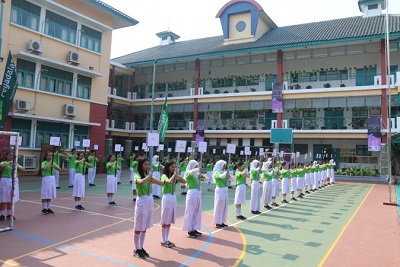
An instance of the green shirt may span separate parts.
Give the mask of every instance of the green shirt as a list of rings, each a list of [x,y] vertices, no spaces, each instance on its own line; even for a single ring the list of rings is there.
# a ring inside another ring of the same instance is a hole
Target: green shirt
[[[121,157],[117,157],[116,162],[117,160],[117,165],[118,167],[122,167],[122,158]]]
[[[290,178],[296,178],[296,171],[298,170],[294,169],[290,169]]]
[[[179,166],[180,170],[180,172],[185,172],[188,164],[186,161],[182,161],[184,162],[181,162]]]
[[[7,164],[4,168],[3,167],[1,171],[2,173],[2,177],[7,178],[12,178],[12,164]],[[1,164],[8,162],[9,161],[4,161],[0,163]],[[22,167],[21,165],[17,164],[17,166]],[[17,177],[18,175],[18,167],[17,169]]]
[[[278,169],[276,166],[273,170],[272,177],[272,179],[278,179],[279,178],[278,175]]]
[[[60,165],[60,154],[61,153],[58,152],[54,153],[53,160],[54,163],[58,165]]]
[[[132,164],[131,162],[131,167],[132,167],[134,172],[137,172],[138,163],[135,159]]]
[[[255,180],[259,181],[259,173],[256,169],[252,169],[250,172],[250,176],[251,180]]]
[[[90,155],[88,158],[88,163],[91,165],[93,166],[90,168],[96,168],[97,162],[97,157]]]
[[[187,188],[190,189],[199,189],[199,184],[196,175],[190,175],[190,171],[186,171],[185,174],[185,179],[187,184]]]
[[[283,169],[280,171],[282,178],[289,178],[289,174],[288,170],[284,169]]]
[[[47,161],[43,161],[41,164],[42,174],[43,178],[45,176],[50,176],[54,175],[54,168],[50,167],[45,170],[43,169],[48,163]],[[58,165],[56,165],[53,161],[53,165],[58,167]]]
[[[163,174],[161,177],[161,181],[165,184],[162,187],[162,193],[165,194],[174,194],[175,190],[176,179],[175,181],[169,184],[165,182],[165,181],[169,179],[166,174]]]
[[[69,168],[74,169],[76,168],[76,164],[75,161],[76,159],[76,155],[72,154],[70,154],[69,157]]]
[[[241,171],[236,171],[235,176],[237,185],[244,184],[246,183],[246,176],[244,174],[243,175]]]
[[[229,164],[228,165],[228,171],[233,171],[233,164],[231,163]]]
[[[213,165],[210,163],[209,162],[206,166],[207,171],[213,171]]]
[[[152,192],[152,186],[150,186],[150,182],[148,180],[146,183],[142,184],[138,184],[137,181],[138,179],[142,179],[140,175],[138,173],[134,175],[134,180],[136,184],[137,195],[139,196],[146,195],[150,195]]]
[[[221,178],[221,175],[224,173],[216,172],[215,173],[216,187],[222,188],[227,187],[227,180],[225,176],[225,178]]]
[[[306,177],[305,176],[305,173],[304,168],[298,168],[297,171],[297,177],[302,178]]]
[[[312,169],[312,167],[311,166],[307,166],[306,169],[306,173],[309,174],[313,172]]]
[[[108,162],[106,165],[107,173],[107,175],[115,175],[116,173],[116,164],[112,165],[111,166],[112,162]]]
[[[273,175],[271,171],[267,171],[263,173],[263,177],[265,181],[271,181],[272,179],[272,175]]]
[[[85,162],[80,162],[82,163],[77,162],[80,160],[76,160],[76,173],[80,173],[84,174],[86,169],[86,165]]]

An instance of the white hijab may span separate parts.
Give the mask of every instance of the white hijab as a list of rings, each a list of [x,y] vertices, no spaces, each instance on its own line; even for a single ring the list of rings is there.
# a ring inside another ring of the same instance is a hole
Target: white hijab
[[[158,155],[154,155],[152,159],[152,163],[157,167],[158,167],[159,163],[158,161],[159,157]]]
[[[250,171],[254,169],[257,169],[257,164],[259,164],[259,161],[257,160],[253,160],[250,167]]]
[[[213,176],[214,178],[214,174],[217,172],[221,172],[220,173],[224,172],[223,167],[223,166],[227,164],[226,161],[222,160],[219,160],[219,162],[218,160],[214,166],[213,171]]]
[[[187,166],[186,171],[190,171],[195,170],[198,165],[198,162],[195,160],[190,160]]]

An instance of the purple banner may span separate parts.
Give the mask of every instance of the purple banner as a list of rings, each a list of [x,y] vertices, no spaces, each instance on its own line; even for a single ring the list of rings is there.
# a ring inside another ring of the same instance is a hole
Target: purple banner
[[[283,84],[279,82],[275,82],[274,84],[273,82],[272,95],[272,112],[275,113],[283,113],[283,105],[282,96]]]
[[[381,118],[378,116],[369,116],[368,119],[368,151],[380,151],[381,149]]]
[[[200,142],[204,142],[204,132],[205,124],[205,120],[198,120],[197,123],[196,135],[195,139],[196,143]]]

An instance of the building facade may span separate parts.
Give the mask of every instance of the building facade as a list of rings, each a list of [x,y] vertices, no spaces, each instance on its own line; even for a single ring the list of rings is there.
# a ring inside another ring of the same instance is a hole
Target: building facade
[[[99,156],[105,154],[105,119],[107,115],[107,94],[112,30],[132,26],[139,22],[99,0],[80,1],[76,0],[57,0],[53,1],[31,0],[8,0],[1,4],[3,16],[1,20],[2,38],[1,57],[6,58],[10,50],[16,63],[19,86],[15,94],[13,106],[9,112],[4,130],[19,132],[22,137],[22,143],[20,148],[21,162],[28,170],[38,169],[39,157],[43,145],[49,144],[50,136],[60,136],[62,148],[69,150],[73,148],[82,149],[82,139],[90,139],[92,145],[87,149],[93,149],[97,144]],[[0,72],[4,72],[4,62],[0,67]]]
[[[158,33],[161,45],[114,59],[110,72],[108,116],[106,126],[106,133],[112,142],[121,143],[133,150],[140,150],[149,129],[151,104],[154,97],[154,125],[157,125],[164,97],[168,95],[169,117],[169,126],[164,144],[168,148],[174,148],[176,139],[191,141],[195,139],[196,130],[204,126],[204,135],[210,153],[221,153],[228,143],[236,143],[238,154],[243,154],[244,147],[251,147],[253,157],[260,148],[272,148],[270,141],[271,128],[293,128],[293,140],[292,152],[300,152],[300,162],[334,158],[340,169],[351,166],[377,168],[383,177],[387,172],[386,144],[389,124],[393,133],[398,132],[400,127],[399,100],[399,54],[400,15],[389,15],[389,52],[386,47],[384,1],[357,1],[361,16],[289,26],[278,27],[256,1],[229,1],[215,16],[220,19],[223,35],[214,37],[178,42],[179,35],[169,31]],[[371,115],[381,117],[382,151],[368,151],[368,119]],[[273,113],[271,101],[273,82],[283,82],[283,113]],[[388,77],[386,65],[388,51],[390,56],[390,72]],[[122,70],[132,72],[123,75]],[[288,146],[281,144],[280,149]],[[154,95],[152,95],[154,77]]]

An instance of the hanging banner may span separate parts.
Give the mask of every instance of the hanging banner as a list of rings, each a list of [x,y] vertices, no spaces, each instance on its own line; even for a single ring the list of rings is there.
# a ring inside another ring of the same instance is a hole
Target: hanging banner
[[[275,113],[283,113],[283,102],[282,97],[283,83],[278,82],[274,82],[276,83],[273,83],[272,94],[272,112]]]
[[[369,116],[368,119],[368,151],[380,151],[381,149],[381,124],[381,120],[380,116]]]
[[[196,135],[195,140],[197,143],[202,142],[204,142],[204,132],[205,124],[205,120],[198,120],[197,123]]]
[[[9,52],[7,62],[5,68],[1,89],[0,98],[0,129],[3,129],[6,120],[8,115],[8,112],[12,104],[15,93],[18,86],[16,68],[15,64],[10,51]]]

